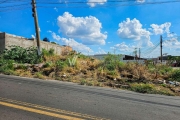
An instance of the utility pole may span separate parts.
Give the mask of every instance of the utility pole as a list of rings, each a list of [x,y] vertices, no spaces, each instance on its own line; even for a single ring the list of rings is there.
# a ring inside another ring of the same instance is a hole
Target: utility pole
[[[162,34],[160,37],[160,47],[161,59],[161,64],[162,62]]]
[[[41,53],[40,40],[40,36],[39,29],[38,20],[36,8],[36,4],[35,0],[32,0],[32,4],[31,2],[32,6],[32,10],[33,14],[32,15],[34,18],[35,26],[36,34],[37,48],[38,54],[40,57]]]
[[[141,52],[139,47],[139,60],[140,58],[141,54],[140,56]]]
[[[135,48],[134,55],[135,53],[134,59],[137,60],[137,48]]]

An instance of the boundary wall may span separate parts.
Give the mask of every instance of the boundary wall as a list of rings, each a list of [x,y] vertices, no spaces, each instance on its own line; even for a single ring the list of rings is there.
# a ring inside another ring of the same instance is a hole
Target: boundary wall
[[[8,50],[8,46],[17,45],[15,46],[20,46],[25,48],[33,46],[36,47],[37,45],[36,40],[32,38],[33,39],[29,39],[22,37],[18,36],[5,33],[0,33],[0,51],[2,51],[7,48]],[[52,49],[50,48],[54,49],[54,53],[58,55],[61,55],[64,50],[64,48],[65,50],[67,46],[63,47],[65,46],[56,45],[58,44],[53,44],[49,42],[40,41],[41,46],[41,50],[43,48],[47,50]]]

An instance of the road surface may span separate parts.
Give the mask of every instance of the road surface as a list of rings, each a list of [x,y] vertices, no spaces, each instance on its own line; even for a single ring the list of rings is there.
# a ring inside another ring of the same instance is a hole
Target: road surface
[[[0,120],[64,120],[96,120],[100,119],[104,120],[108,119],[115,120],[180,120],[180,97],[146,94],[141,94],[123,90],[119,90],[108,88],[95,87],[83,86],[72,83],[58,81],[52,80],[41,80],[37,79],[23,78],[12,76],[0,75]]]

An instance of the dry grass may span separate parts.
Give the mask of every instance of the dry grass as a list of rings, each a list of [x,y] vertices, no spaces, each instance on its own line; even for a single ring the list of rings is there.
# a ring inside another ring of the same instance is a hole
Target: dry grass
[[[44,56],[44,66],[37,72],[26,69],[20,68],[16,69],[15,73],[19,75],[19,76],[32,77],[43,79],[54,79],[64,81],[72,82],[84,85],[93,86],[109,86],[111,87],[122,88],[119,86],[124,85],[130,85],[132,89],[131,90],[139,92],[140,90],[144,91],[148,93],[163,94],[170,95],[174,95],[170,88],[161,86],[160,84],[155,85],[147,84],[150,83],[157,83],[153,81],[168,79],[171,74],[171,73],[166,70],[163,69],[164,66],[159,65],[148,68],[148,66],[143,65],[135,63],[130,63],[124,64],[114,69],[116,70],[109,70],[104,66],[102,61],[95,59],[88,58],[88,57],[84,58],[78,57],[75,65],[71,67],[68,63],[68,58],[72,58],[74,56],[59,56],[55,55],[53,56]],[[58,69],[56,61],[60,61],[59,66],[61,67],[62,64],[62,69]],[[143,85],[141,85],[137,83],[141,83]]]

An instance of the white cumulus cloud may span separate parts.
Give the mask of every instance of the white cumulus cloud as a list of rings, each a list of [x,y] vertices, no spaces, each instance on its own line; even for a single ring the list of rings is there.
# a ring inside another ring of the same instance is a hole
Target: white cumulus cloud
[[[127,45],[123,42],[124,43],[116,44],[114,47],[114,48],[119,50],[120,51],[129,51],[130,49],[128,45]]]
[[[178,49],[180,45],[180,42],[179,42],[177,37],[173,37],[175,38],[172,38],[168,40],[164,40],[163,45],[163,47],[173,49]]]
[[[144,3],[146,1],[144,0],[136,0],[136,2],[140,3]]]
[[[87,4],[91,7],[95,7],[97,4],[102,5],[106,3],[108,1],[106,0],[88,0]]]
[[[119,30],[118,28],[117,32],[120,38],[124,39],[128,39],[137,40],[139,43],[140,44],[144,46],[151,46],[153,45],[151,41],[150,40],[150,32],[147,30],[142,28],[142,23],[141,25],[140,21],[135,18],[131,20],[129,19],[131,18],[127,18],[126,21],[124,21],[120,23],[119,24]]]
[[[170,32],[169,28],[171,27],[171,23],[170,22],[166,22],[166,23],[159,25],[155,24],[151,24],[152,29],[150,29],[154,32],[152,33],[156,35],[164,34],[165,33],[170,34]]]
[[[95,53],[99,54],[107,54],[107,52],[103,49],[99,47],[98,50],[99,51]]]
[[[69,38],[70,39],[60,37],[60,36],[55,33],[51,31],[49,31],[52,35],[53,39],[58,40],[56,41],[60,41],[64,44],[70,46],[75,50],[79,52],[86,53],[93,52],[89,47],[83,44],[78,42],[73,39]]]
[[[97,18],[92,16],[84,17],[75,17],[71,14],[67,12],[66,11],[63,15],[58,17],[58,20],[59,32],[61,32],[65,35],[70,38],[78,39],[82,40],[82,43],[86,44],[90,44],[94,45],[98,44],[103,45],[105,44],[105,40],[107,39],[107,33],[101,33],[102,24],[100,22]]]

